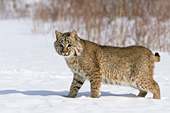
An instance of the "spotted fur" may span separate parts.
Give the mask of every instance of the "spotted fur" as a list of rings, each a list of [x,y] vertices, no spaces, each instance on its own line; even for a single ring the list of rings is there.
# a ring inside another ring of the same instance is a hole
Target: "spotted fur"
[[[102,83],[106,84],[110,84],[123,85],[134,87],[140,91],[138,96],[145,97],[148,91],[149,92],[153,93],[153,99],[160,99],[160,89],[158,85],[153,78],[154,63],[160,61],[160,56],[158,52],[154,54],[148,49],[144,47],[140,46],[119,47],[103,46],[94,43],[86,40],[81,39],[77,36],[77,32],[75,31],[65,33],[61,33],[57,31],[55,32],[56,36],[56,40],[54,46],[58,54],[64,56],[68,66],[74,74],[74,76],[68,97],[75,97],[86,79],[90,80],[91,88],[91,97],[96,98],[100,97],[100,88]]]

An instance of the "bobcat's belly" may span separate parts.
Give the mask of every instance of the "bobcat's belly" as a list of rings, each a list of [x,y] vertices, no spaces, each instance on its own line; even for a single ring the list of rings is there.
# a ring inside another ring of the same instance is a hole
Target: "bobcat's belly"
[[[105,84],[119,85],[124,85],[129,86],[130,84],[130,83],[129,80],[128,82],[126,78],[122,79],[124,78],[120,79],[112,79],[102,78],[102,83]]]

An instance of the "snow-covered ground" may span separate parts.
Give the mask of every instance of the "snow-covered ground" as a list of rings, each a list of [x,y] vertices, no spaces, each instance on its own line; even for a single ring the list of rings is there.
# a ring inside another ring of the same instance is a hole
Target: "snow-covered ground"
[[[161,62],[155,64],[155,72],[154,76],[155,80],[159,83],[161,90],[161,100],[156,100],[152,99],[152,95],[153,94],[149,93],[146,98],[140,98],[136,96],[138,94],[138,90],[129,87],[121,86],[106,85],[102,85],[101,92],[101,97],[96,99],[90,98],[90,91],[89,82],[87,80],[79,92],[77,98],[67,98],[62,95],[67,95],[69,90],[72,79],[72,74],[65,62],[63,58],[56,53],[53,47],[53,43],[55,40],[54,34],[44,35],[34,35],[31,33],[32,25],[31,21],[25,20],[1,20],[0,23],[0,113],[67,113],[91,113],[89,112],[98,113],[124,113],[122,112],[131,113],[142,113],[146,112],[155,113],[170,113],[170,55],[167,53],[161,53]]]

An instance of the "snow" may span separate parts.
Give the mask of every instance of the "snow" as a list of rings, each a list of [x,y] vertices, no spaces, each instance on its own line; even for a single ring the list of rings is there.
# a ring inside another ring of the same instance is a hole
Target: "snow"
[[[152,99],[152,95],[150,92],[145,98],[137,97],[138,90],[134,89],[130,87],[109,85],[102,85],[101,90],[101,97],[96,99],[90,98],[90,86],[89,81],[86,81],[82,88],[80,90],[76,98],[67,98],[63,96],[69,94],[69,90],[72,80],[72,74],[65,62],[63,57],[59,56],[55,51],[53,45],[55,38],[54,34],[32,34],[32,22],[29,20],[1,20],[0,23],[0,90],[0,113],[68,113],[85,113],[89,112],[98,113],[125,113],[141,113],[145,112],[164,113],[169,113],[170,109],[170,75],[169,77],[170,69],[170,55],[167,53],[160,53],[161,57],[161,62],[155,64],[155,72],[154,76],[155,80],[159,83],[161,90],[161,95],[162,99],[158,100]]]

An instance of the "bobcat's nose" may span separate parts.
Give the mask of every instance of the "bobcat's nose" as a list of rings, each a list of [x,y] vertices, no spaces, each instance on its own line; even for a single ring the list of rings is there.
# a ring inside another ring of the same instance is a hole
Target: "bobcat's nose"
[[[62,51],[64,53],[68,52],[68,48],[63,48]]]
[[[69,51],[64,50],[61,52],[65,54]]]

